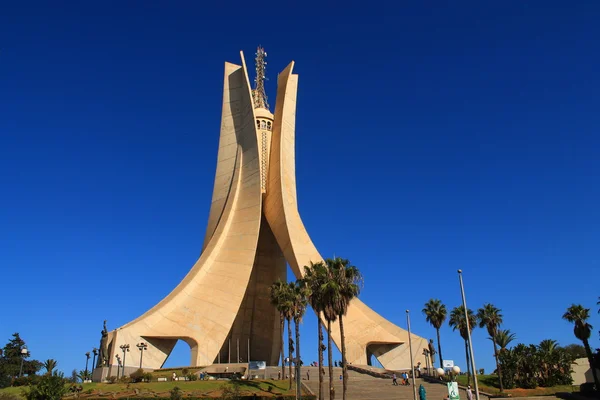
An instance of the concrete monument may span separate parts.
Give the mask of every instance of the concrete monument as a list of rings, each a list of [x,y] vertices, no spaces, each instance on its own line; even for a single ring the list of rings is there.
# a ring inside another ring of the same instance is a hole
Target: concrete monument
[[[240,65],[225,63],[221,128],[214,188],[207,229],[201,255],[188,274],[172,292],[143,315],[108,334],[109,360],[113,360],[120,345],[145,342],[148,346],[143,358],[143,367],[156,369],[162,366],[178,340],[183,340],[191,347],[191,366],[209,365],[216,362],[260,360],[277,366],[281,339],[278,313],[269,301],[269,286],[279,278],[286,279],[286,260],[297,277],[304,275],[304,265],[323,260],[306,231],[298,211],[296,192],[295,153],[295,122],[298,75],[293,73],[294,62],[290,63],[278,76],[278,86],[274,115],[270,112],[264,87],[266,53],[259,47],[256,56],[255,88],[251,89],[243,53]],[[373,354],[386,369],[410,368],[408,333],[382,317],[358,299],[353,299],[346,318],[345,329],[348,363],[367,365]],[[427,340],[412,335],[414,362],[423,361],[423,349],[427,347]],[[334,324],[334,340],[339,347],[339,326]],[[136,366],[135,357],[131,357],[130,366]]]

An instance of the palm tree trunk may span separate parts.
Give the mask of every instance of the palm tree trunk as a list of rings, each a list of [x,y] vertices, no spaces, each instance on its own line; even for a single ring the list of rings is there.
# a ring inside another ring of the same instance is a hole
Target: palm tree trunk
[[[294,320],[295,324],[296,344],[296,386],[297,398],[300,399],[301,395],[301,390],[300,392],[301,384],[301,365],[300,360],[301,356],[300,349],[300,334],[299,323],[300,323],[299,319],[295,318]]]
[[[323,366],[323,353],[322,349],[323,339],[323,334],[321,322],[320,317],[320,312],[317,312],[318,337],[318,366],[319,388],[319,400],[324,400],[323,387],[323,374],[321,373]]]
[[[342,367],[343,375],[343,395],[342,400],[346,400],[347,385],[347,381],[348,377],[347,372],[346,351],[345,340],[343,320],[343,315],[339,313],[339,320],[341,340]]]
[[[593,361],[593,354],[590,347],[589,343],[587,339],[582,339],[583,342],[587,356],[590,366],[592,370],[594,380],[596,389],[597,391],[600,387],[600,382],[597,375],[597,370],[595,365]]]
[[[502,376],[501,367],[498,360],[498,354],[497,345],[495,341],[494,337],[492,337],[492,340],[494,348],[494,354],[497,370],[499,380],[499,384],[500,392],[503,392],[503,387]]]
[[[288,341],[288,347],[289,369],[289,387],[291,390],[292,384],[292,370],[293,350],[292,339],[291,322],[291,318],[287,319]]]
[[[285,371],[284,350],[284,321],[285,319],[283,315],[284,314],[280,314],[280,324],[281,344],[280,348],[281,358],[281,375],[280,379],[285,380]]]
[[[469,341],[465,340],[465,352],[466,356],[467,372],[467,382],[469,386],[471,383],[471,379],[470,366],[469,351],[468,342]]]
[[[330,400],[335,400],[335,392],[333,384],[333,367],[332,348],[331,325],[331,321],[329,320],[327,321],[328,343],[328,358],[329,380],[329,386]]]
[[[438,327],[437,332],[438,351],[439,356],[440,368],[444,367],[443,366],[443,360],[441,347],[440,336],[440,331]]]

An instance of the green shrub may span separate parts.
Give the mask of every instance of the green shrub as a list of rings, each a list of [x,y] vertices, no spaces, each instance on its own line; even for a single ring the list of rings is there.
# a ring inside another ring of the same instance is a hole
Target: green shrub
[[[170,400],[182,400],[183,397],[182,396],[181,390],[180,388],[176,386],[170,392]]]
[[[188,368],[183,368],[181,371],[181,372],[183,376],[187,376],[189,373],[189,372]]]
[[[109,384],[113,384],[116,383],[117,379],[117,377],[115,376],[109,376],[108,378],[107,376],[107,381]]]
[[[67,393],[67,388],[65,384],[64,374],[56,371],[51,375],[45,375],[41,377],[38,384],[31,386],[29,390],[25,394],[26,400],[61,400],[63,396]]]
[[[190,373],[186,375],[186,378],[190,381],[194,381],[198,380],[198,375],[194,373]]]

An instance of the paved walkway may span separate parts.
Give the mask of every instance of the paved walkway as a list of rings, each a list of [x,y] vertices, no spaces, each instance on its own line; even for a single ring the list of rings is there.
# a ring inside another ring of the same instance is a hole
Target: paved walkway
[[[391,379],[385,379],[379,378],[349,370],[347,400],[413,400],[413,390],[412,386],[394,386]],[[418,389],[421,384],[425,387],[427,395],[427,400],[443,400],[447,393],[447,388],[445,385],[425,382],[420,379],[416,379],[417,397],[418,399]],[[318,368],[302,366],[302,381],[318,396]],[[338,367],[333,369],[334,381],[334,386],[337,400],[342,398],[342,380],[339,378],[342,373],[342,369]],[[328,368],[325,368],[325,374],[323,388],[325,395],[325,399],[329,400],[328,384],[329,380],[328,373]],[[268,373],[276,376],[278,370],[270,367]],[[466,393],[461,389],[461,400],[466,400]],[[480,400],[488,400],[488,398],[482,395]],[[307,380],[307,370],[311,379]]]

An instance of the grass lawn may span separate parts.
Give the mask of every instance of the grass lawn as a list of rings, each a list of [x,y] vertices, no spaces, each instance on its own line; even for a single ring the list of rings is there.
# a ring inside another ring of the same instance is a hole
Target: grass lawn
[[[137,391],[140,396],[147,395],[152,396],[157,395],[160,397],[169,397],[171,390],[175,387],[179,387],[184,394],[196,396],[211,397],[220,397],[222,393],[223,387],[229,383],[229,381],[180,381],[174,382],[158,382],[125,384],[117,383],[113,384],[101,383],[92,383],[82,384],[83,388],[80,398],[97,397],[100,395],[116,394],[116,398],[127,398],[135,395]],[[294,387],[288,391],[288,381],[268,380],[265,381],[253,380],[248,381],[240,380],[240,393],[243,395],[250,395],[255,393],[262,396],[294,395]],[[21,395],[23,387],[10,388],[0,389],[0,393],[8,393]]]
[[[548,387],[540,387],[533,389],[505,389],[504,393],[513,397],[541,396],[546,395],[552,395],[559,392],[573,392],[573,385],[558,385],[560,386]],[[492,394],[500,394],[497,375],[477,375],[478,379],[478,385],[480,391]],[[459,375],[455,380],[461,385],[467,386],[467,375]]]

